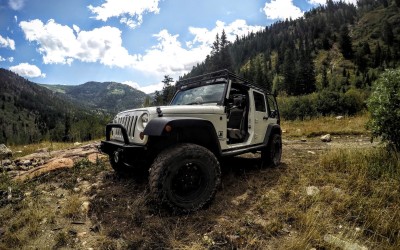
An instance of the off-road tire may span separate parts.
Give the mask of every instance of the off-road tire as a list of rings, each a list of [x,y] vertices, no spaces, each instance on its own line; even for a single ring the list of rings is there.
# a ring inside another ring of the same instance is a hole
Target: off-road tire
[[[279,165],[281,161],[282,149],[282,140],[280,135],[276,133],[271,135],[270,139],[266,148],[264,148],[261,152],[262,166],[271,166],[275,167]]]
[[[198,145],[186,143],[182,143],[170,147],[161,152],[156,158],[151,167],[149,177],[150,191],[154,199],[158,202],[166,205],[175,212],[182,213],[193,212],[203,207],[212,200],[220,183],[221,172],[219,163],[214,154],[207,149]]]

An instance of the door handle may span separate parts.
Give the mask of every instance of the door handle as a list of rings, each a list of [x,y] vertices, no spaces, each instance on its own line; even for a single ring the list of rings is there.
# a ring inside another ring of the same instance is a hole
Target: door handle
[[[264,120],[268,120],[268,116],[264,116],[263,119]]]

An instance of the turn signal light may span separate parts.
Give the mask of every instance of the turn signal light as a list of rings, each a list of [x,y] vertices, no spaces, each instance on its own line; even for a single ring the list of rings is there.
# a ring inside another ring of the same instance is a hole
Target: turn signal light
[[[165,129],[166,133],[167,131],[168,133],[172,131],[172,126],[168,125],[166,125],[164,129]]]

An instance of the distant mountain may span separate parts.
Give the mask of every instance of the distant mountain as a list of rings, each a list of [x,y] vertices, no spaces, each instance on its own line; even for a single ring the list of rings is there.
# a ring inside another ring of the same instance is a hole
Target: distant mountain
[[[142,106],[147,95],[144,93],[127,85],[115,82],[88,82],[81,85],[41,85],[57,93],[64,95],[75,102],[79,103],[91,109],[102,110],[111,113],[116,113],[123,110],[137,108]]]
[[[103,134],[104,125],[109,121],[110,117],[100,113],[81,107],[67,98],[63,95],[34,83],[27,80],[8,70],[0,68],[0,143],[13,144],[23,144],[36,142],[44,139],[60,141],[61,140],[86,140],[99,137]]]

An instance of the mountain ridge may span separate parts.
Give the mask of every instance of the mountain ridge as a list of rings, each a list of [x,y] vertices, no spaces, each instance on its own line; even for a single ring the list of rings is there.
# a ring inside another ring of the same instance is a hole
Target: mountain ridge
[[[110,81],[104,82],[91,81],[78,85],[57,85],[39,84],[54,92],[65,96],[71,100],[81,104],[88,108],[99,110],[111,113],[116,113],[123,110],[141,107],[142,106],[147,95],[143,92],[121,83]]]

